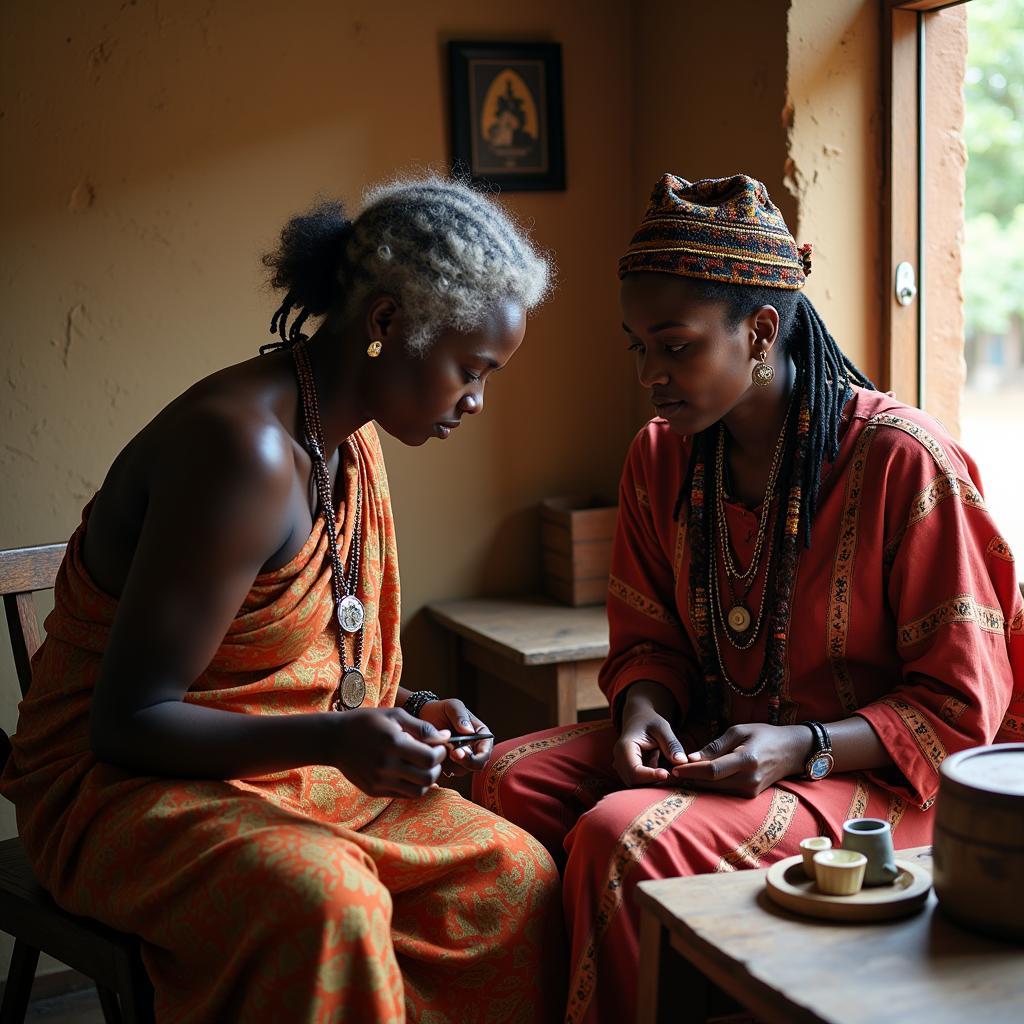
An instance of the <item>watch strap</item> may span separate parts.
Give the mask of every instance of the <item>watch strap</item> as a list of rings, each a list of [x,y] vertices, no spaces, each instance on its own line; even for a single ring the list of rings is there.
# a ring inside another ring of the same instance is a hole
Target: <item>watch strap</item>
[[[831,737],[824,723],[812,720],[801,723],[810,729],[813,738],[811,750],[805,762],[804,769],[804,776],[811,781],[817,781],[827,776],[831,771],[834,763],[832,753]]]

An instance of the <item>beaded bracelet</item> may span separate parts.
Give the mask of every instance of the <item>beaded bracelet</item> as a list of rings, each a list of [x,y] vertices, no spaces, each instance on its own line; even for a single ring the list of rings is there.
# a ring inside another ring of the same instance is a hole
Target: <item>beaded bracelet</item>
[[[439,700],[438,695],[429,690],[413,691],[403,704],[403,709],[411,715],[415,717],[420,717],[420,713],[422,709],[427,703]]]

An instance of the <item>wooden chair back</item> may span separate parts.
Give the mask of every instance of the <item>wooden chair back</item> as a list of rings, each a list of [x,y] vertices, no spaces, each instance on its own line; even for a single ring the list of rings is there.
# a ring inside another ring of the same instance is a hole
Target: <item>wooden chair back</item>
[[[41,645],[42,634],[33,598],[35,592],[53,588],[59,567],[66,551],[66,542],[4,550],[0,551],[0,588],[10,635],[10,641],[18,680],[22,696],[26,696],[31,680],[31,659]],[[5,732],[0,732],[0,770],[5,764],[10,751],[10,742]]]
[[[139,940],[94,921],[68,913],[56,905],[35,878],[19,838],[0,841],[0,928],[16,939],[0,1006],[0,1023],[25,1021],[40,951],[44,951],[95,981],[106,1024],[154,1024],[153,990],[142,963]],[[31,659],[42,644],[42,635],[32,594],[53,588],[67,544],[61,543],[0,551],[0,584],[21,694],[26,696],[31,680]],[[0,769],[12,750],[7,734],[0,731]]]

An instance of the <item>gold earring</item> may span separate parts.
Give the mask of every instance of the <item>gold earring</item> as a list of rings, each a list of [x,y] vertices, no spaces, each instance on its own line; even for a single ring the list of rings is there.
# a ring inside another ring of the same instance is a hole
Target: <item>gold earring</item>
[[[368,356],[371,358],[377,358],[380,354],[382,350],[382,340],[374,340],[369,345],[366,351]]]
[[[758,387],[765,388],[769,386],[773,380],[775,375],[774,367],[767,363],[767,354],[765,350],[760,351],[760,362],[753,368],[751,376],[753,385]]]

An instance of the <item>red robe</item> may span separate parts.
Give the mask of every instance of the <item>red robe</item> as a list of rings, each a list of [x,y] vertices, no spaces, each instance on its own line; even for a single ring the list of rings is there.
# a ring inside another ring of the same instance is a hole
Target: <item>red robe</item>
[[[815,719],[828,723],[858,713],[871,724],[894,762],[888,771],[837,774],[817,782],[786,778],[753,800],[672,786],[623,789],[610,763],[616,731],[608,721],[555,729],[500,745],[476,790],[477,799],[538,836],[564,868],[565,917],[573,940],[567,1022],[632,1019],[636,1001],[637,917],[631,895],[638,880],[763,866],[796,853],[800,839],[821,833],[839,844],[844,820],[870,815],[891,821],[897,849],[930,842],[939,766],[947,754],[976,744],[1024,739],[1024,615],[1010,551],[985,508],[977,468],[937,422],[883,394],[857,389],[846,407],[838,458],[824,469],[811,547],[799,553],[780,717],[783,724]],[[612,706],[632,682],[652,679],[672,691],[685,716],[691,705],[691,681],[700,678],[688,598],[689,553],[685,502],[677,523],[672,513],[687,471],[691,443],[655,418],[635,438],[624,469],[609,591],[610,652],[599,678]],[[763,661],[765,629],[756,645],[743,653],[721,642],[727,670],[740,685],[753,686]],[[758,513],[728,503],[730,536],[741,566],[750,563]],[[768,721],[768,693],[755,697],[729,695],[732,722]],[[760,608],[763,578],[753,587],[751,608]]]

